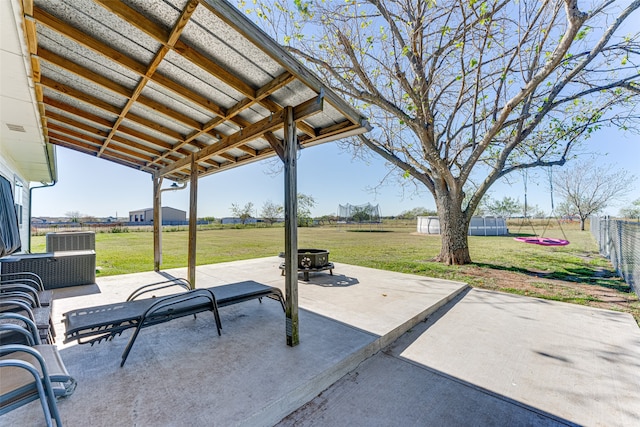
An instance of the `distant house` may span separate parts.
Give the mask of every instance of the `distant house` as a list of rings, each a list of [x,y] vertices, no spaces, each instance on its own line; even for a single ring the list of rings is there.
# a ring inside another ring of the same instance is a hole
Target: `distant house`
[[[186,211],[181,210],[169,207],[162,207],[162,225],[169,225],[182,224],[186,222]],[[153,223],[153,208],[147,208],[145,209],[137,210],[129,212],[129,223]]]

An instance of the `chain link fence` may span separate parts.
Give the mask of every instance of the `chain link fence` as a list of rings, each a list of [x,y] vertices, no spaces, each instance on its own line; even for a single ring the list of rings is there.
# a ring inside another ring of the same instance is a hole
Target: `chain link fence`
[[[612,263],[617,272],[622,276],[627,284],[640,296],[640,222],[635,222],[613,219],[606,217],[591,217],[590,224],[590,229],[598,244],[600,253],[608,258]]]

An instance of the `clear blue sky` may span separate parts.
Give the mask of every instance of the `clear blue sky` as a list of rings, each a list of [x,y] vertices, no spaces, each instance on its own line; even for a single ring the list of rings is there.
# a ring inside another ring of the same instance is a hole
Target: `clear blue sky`
[[[77,211],[84,215],[99,217],[115,216],[124,217],[132,210],[152,207],[152,180],[149,174],[63,148],[57,148],[59,182],[54,187],[33,190],[32,216],[64,217],[67,212]],[[368,162],[352,159],[351,155],[340,150],[334,142],[302,150],[298,166],[298,191],[313,196],[317,204],[311,213],[315,216],[336,213],[338,204],[363,204],[368,202],[380,205],[382,215],[390,216],[415,207],[435,208],[434,200],[426,190],[419,196],[403,193],[392,179],[374,195],[369,189],[377,185],[388,171],[381,158],[374,157]],[[259,212],[266,200],[282,205],[284,181],[282,173],[274,176],[267,172],[274,168],[263,161],[202,178],[199,182],[198,217],[213,216],[218,218],[232,215],[230,208],[233,202],[241,206],[251,201]],[[586,142],[584,151],[598,154],[598,161],[622,168],[636,176],[628,201],[640,198],[640,137],[604,128]],[[530,205],[537,205],[548,213],[551,209],[547,174],[541,170],[537,179],[529,177],[528,200]],[[508,195],[524,202],[524,190],[519,176],[514,176],[515,184],[498,183],[493,187],[490,196],[496,200]],[[163,205],[188,211],[190,191],[186,190],[163,192]],[[621,203],[610,207],[606,212],[613,215],[618,213]]]

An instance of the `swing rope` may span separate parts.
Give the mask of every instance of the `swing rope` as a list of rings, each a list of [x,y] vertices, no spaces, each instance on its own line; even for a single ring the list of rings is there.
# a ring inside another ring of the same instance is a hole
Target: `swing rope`
[[[526,243],[535,244],[546,246],[564,246],[569,244],[559,218],[555,214],[555,209],[553,197],[553,183],[552,168],[550,165],[549,170],[549,176],[551,205],[552,209],[550,215],[541,235],[538,235],[532,222],[527,215],[527,174],[525,169],[523,175],[524,186],[525,192],[524,196],[525,200],[524,213],[525,219],[528,219],[534,233],[535,237],[516,237],[515,240]],[[551,221],[551,217],[555,217],[558,223],[560,229],[563,235],[564,239],[548,238],[544,237]]]
[[[561,231],[565,241],[567,241],[567,237],[561,224],[560,218],[555,214],[554,198],[553,179],[553,171],[552,166],[549,166],[549,184],[550,188],[551,212],[542,234],[541,237],[544,237],[549,226],[551,221],[551,217],[555,218]]]
[[[533,224],[527,213],[528,211],[528,201],[527,197],[528,191],[527,192],[528,173],[526,169],[521,170],[523,174],[524,194],[524,216],[521,222],[520,221],[520,226],[518,230],[518,234],[520,234],[522,228],[526,220],[527,221],[532,230],[534,235],[537,236],[537,233]]]

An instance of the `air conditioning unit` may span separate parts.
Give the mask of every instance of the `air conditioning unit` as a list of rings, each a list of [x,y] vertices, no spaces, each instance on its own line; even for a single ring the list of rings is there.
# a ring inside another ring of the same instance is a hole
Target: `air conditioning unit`
[[[95,232],[55,232],[55,233],[46,233],[46,252],[78,251],[87,250],[95,250]]]

